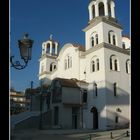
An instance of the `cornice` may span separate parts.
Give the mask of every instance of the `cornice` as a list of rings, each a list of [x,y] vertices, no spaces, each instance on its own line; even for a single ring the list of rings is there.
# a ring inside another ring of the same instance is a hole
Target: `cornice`
[[[82,55],[87,55],[98,50],[102,48],[106,48],[112,50],[125,54],[130,55],[130,50],[121,48],[117,46],[111,44],[105,43],[103,43],[105,42],[101,43],[95,46],[94,47],[87,50],[80,55],[84,56]]]
[[[44,56],[43,54],[39,60],[40,61],[46,58],[56,59],[58,56],[59,55],[54,55],[44,54]]]
[[[89,22],[88,26],[83,29],[84,33],[85,32],[91,28],[95,26],[101,22],[103,22],[111,25],[118,28],[123,29],[122,25],[118,23],[116,19],[106,16],[107,17],[104,16],[102,17],[97,17],[93,19],[90,21]]]

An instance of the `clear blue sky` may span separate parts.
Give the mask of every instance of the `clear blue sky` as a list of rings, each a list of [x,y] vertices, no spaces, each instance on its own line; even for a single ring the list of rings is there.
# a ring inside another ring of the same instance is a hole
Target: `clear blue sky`
[[[88,22],[89,17],[88,12],[88,5],[90,0],[11,0],[10,3],[10,46],[11,54],[15,56],[15,61],[16,59],[20,60],[19,55],[19,51],[17,41],[18,39],[22,38],[24,33],[27,32],[29,33],[29,37],[34,40],[32,52],[32,60],[28,64],[26,68],[22,70],[17,70],[13,68],[10,69],[10,85],[14,87],[17,91],[23,91],[30,86],[30,81],[34,81],[34,87],[38,86],[39,82],[38,78],[39,64],[39,59],[41,55],[41,50],[42,42],[48,40],[50,34],[53,34],[53,38],[60,43],[60,48],[66,43],[71,43],[75,42],[84,45],[85,43],[85,35],[82,29],[86,27]],[[129,35],[130,25],[130,4],[129,0],[115,0],[116,8],[115,8],[117,20],[122,24],[124,29],[123,34]]]

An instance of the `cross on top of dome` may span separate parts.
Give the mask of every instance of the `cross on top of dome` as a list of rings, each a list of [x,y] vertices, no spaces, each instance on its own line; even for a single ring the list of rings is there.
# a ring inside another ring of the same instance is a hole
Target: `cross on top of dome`
[[[54,35],[50,34],[50,38],[49,36],[50,40],[52,40],[52,36]]]

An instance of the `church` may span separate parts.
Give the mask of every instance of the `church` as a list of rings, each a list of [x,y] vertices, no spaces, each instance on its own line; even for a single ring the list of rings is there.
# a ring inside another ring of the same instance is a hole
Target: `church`
[[[39,60],[39,73],[38,75],[39,79],[51,86],[49,91],[50,95],[50,105],[48,106],[48,110],[51,110],[52,116],[50,125],[68,129],[74,128],[76,129],[80,128],[84,128],[104,130],[112,129],[124,127],[128,127],[130,122],[130,101],[131,89],[130,80],[131,72],[130,49],[130,38],[121,34],[123,29],[121,25],[117,20],[115,16],[115,4],[114,0],[91,0],[88,6],[89,16],[89,20],[87,26],[83,30],[85,33],[85,46],[78,44],[68,43],[64,45],[60,50],[59,43],[50,36],[50,38],[42,43],[42,52],[41,56]]]

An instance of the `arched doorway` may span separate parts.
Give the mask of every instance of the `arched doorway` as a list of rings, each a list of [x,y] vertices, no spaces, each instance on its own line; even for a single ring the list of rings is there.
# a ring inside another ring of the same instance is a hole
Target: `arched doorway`
[[[93,113],[93,129],[98,129],[98,113],[96,107],[92,107],[91,109],[91,113]]]

